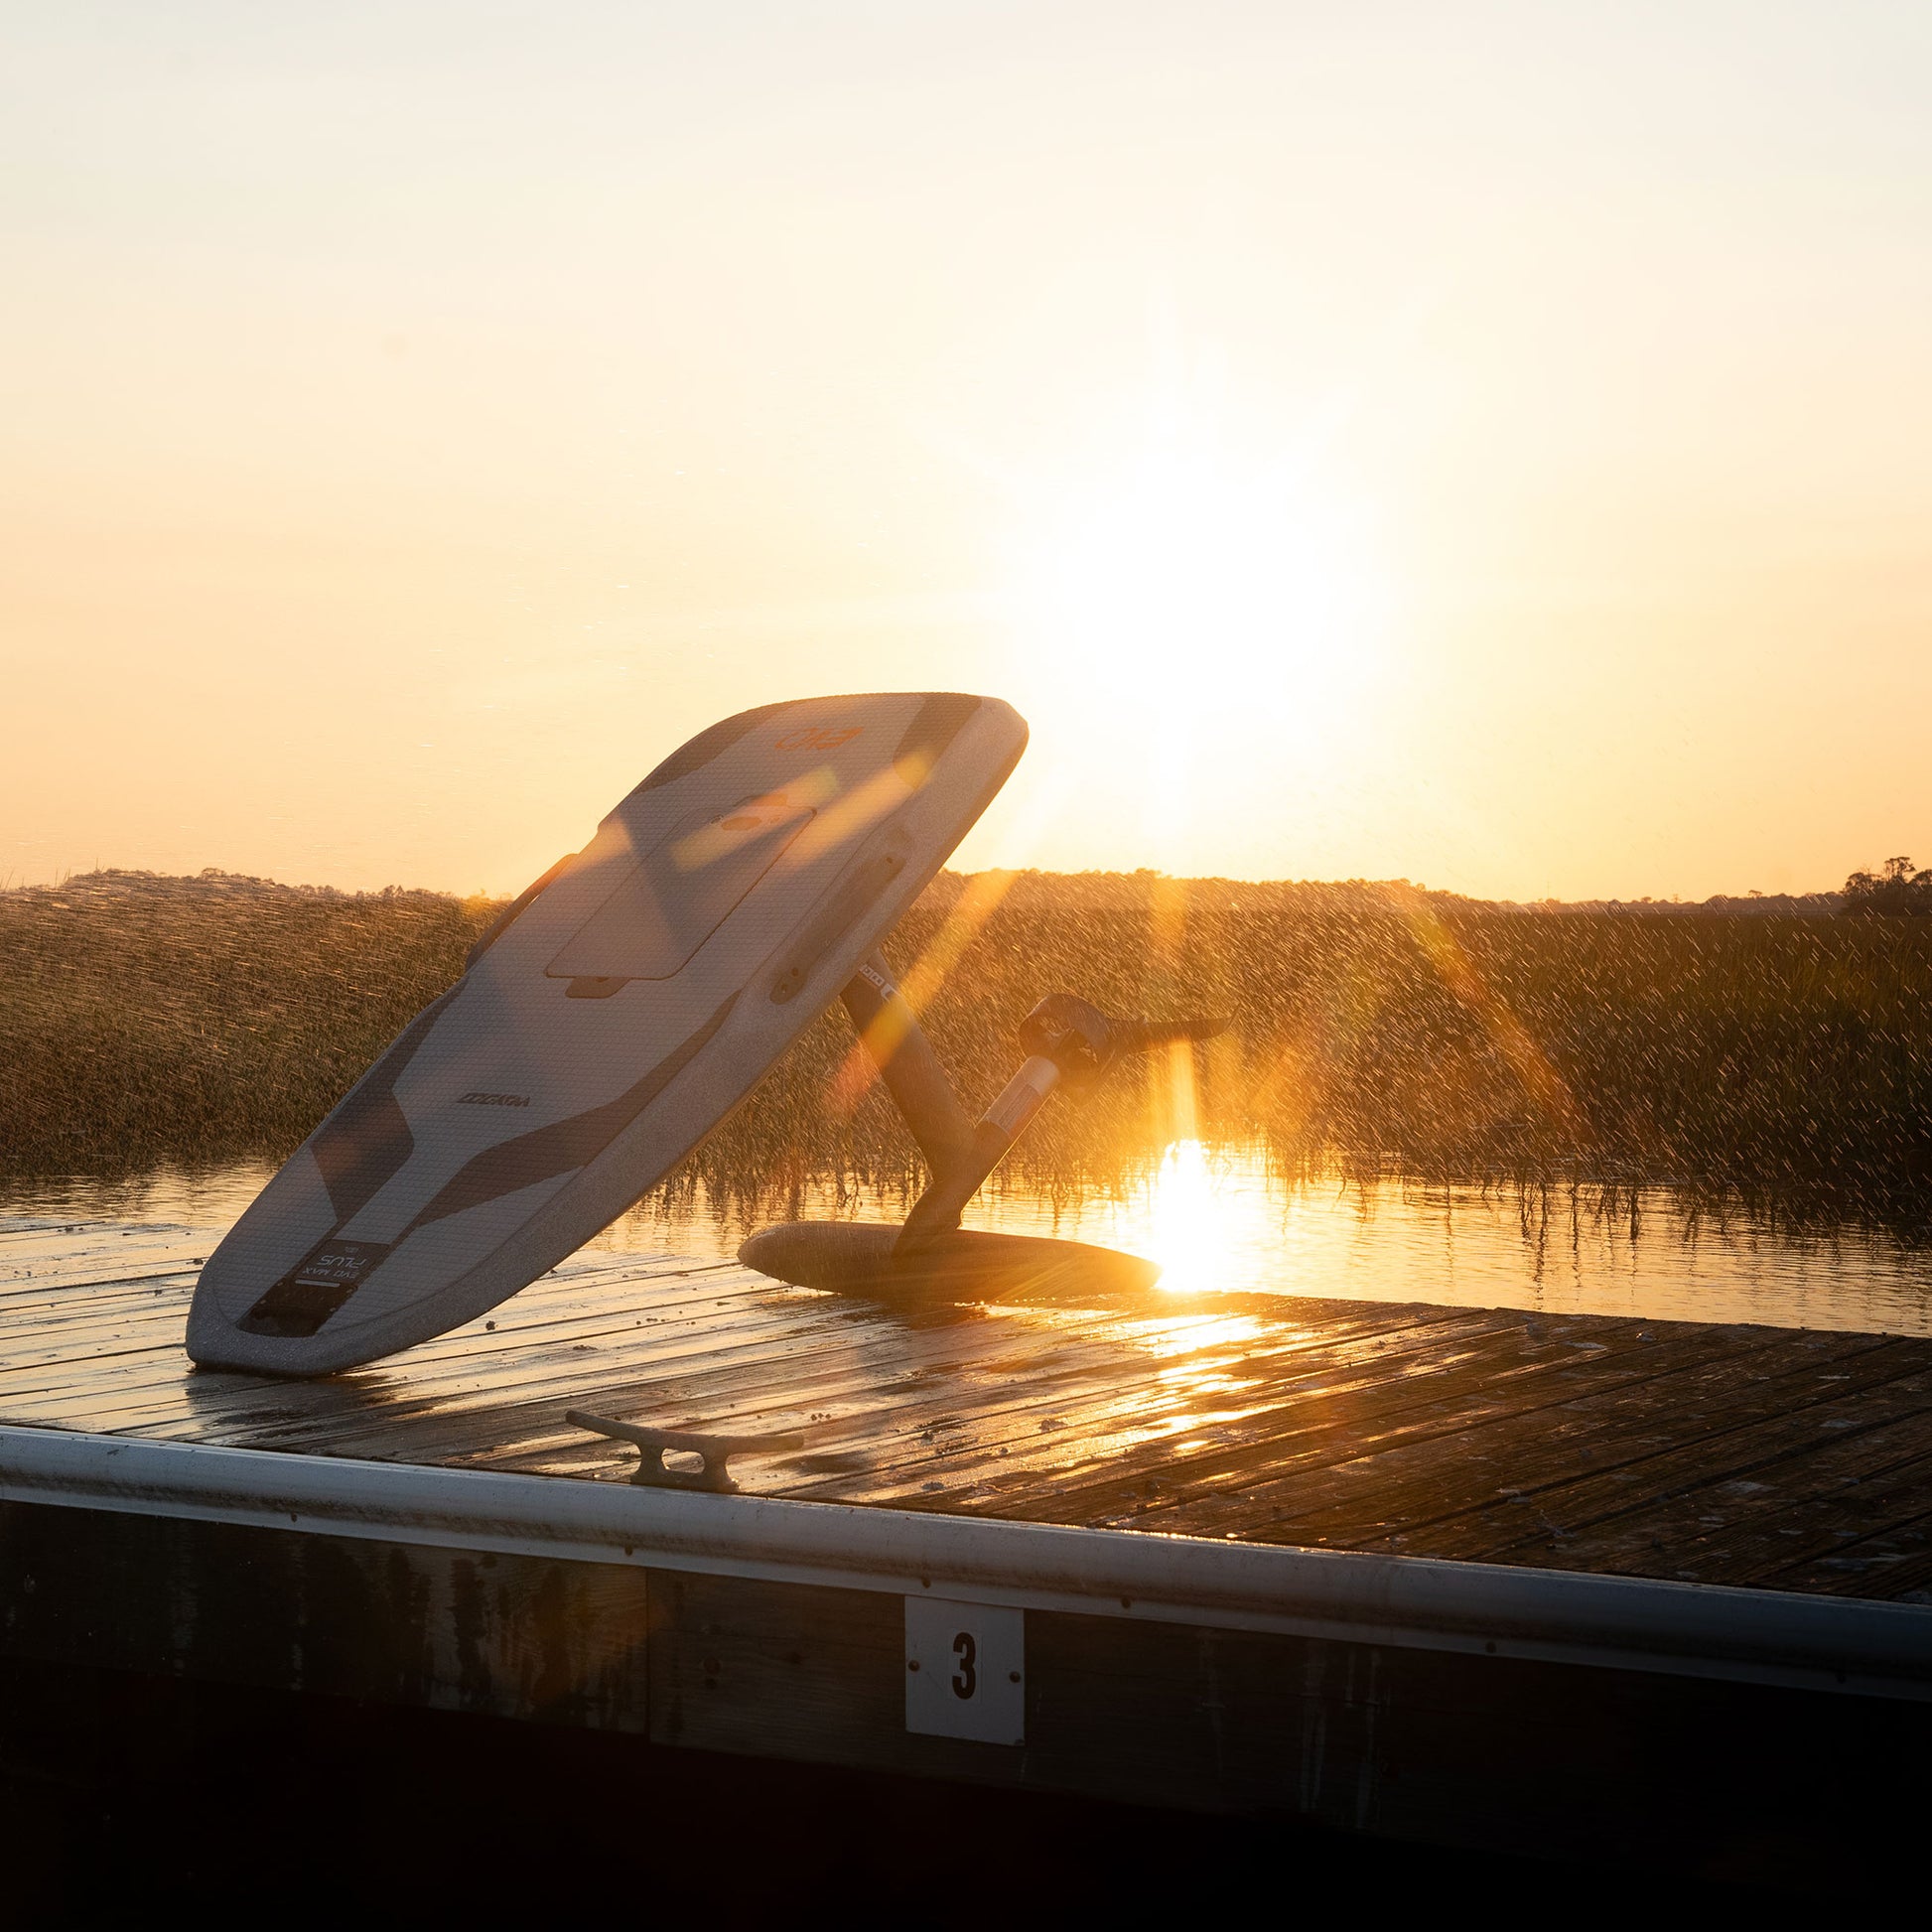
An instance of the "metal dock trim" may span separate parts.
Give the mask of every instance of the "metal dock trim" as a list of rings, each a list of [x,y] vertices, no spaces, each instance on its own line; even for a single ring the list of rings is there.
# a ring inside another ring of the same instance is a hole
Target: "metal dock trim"
[[[1052,1611],[1932,1702],[1932,1607],[1399,1556],[1381,1556],[938,1515],[903,1510],[656,1490],[610,1482],[454,1469],[9,1427],[0,1429],[0,1500],[829,1587],[999,1603]]]

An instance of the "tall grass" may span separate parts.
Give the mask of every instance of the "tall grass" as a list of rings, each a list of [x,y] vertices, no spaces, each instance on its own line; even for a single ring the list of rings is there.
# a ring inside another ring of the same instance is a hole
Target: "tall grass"
[[[62,889],[0,893],[0,1173],[122,1173],[162,1161],[212,1162],[253,1154],[280,1155],[299,1143],[408,1018],[456,976],[471,938],[494,909],[421,892],[349,897],[216,880],[182,882],[109,875],[71,881]]]
[[[1022,1155],[1033,1177],[1077,1182],[1114,1177],[1177,1136],[1265,1138],[1284,1164],[1334,1163],[1422,1173],[1685,1180],[1893,1217],[1921,1215],[1932,1200],[1932,921],[1507,910],[1399,889],[1028,874],[938,881],[887,947],[896,968],[923,996],[926,1025],[970,1103],[988,1098],[1016,1062],[1011,1030],[1042,992],[1065,986],[1116,1012],[1221,1011],[1234,1025],[1186,1064],[1125,1069],[1087,1104],[1049,1108]],[[298,1142],[406,1019],[460,972],[463,951],[495,907],[422,893],[335,898],[278,889],[105,878],[0,896],[0,1173],[94,1173],[287,1151]],[[911,1180],[917,1162],[879,1087],[855,1076],[849,1030],[835,1011],[687,1167],[717,1194],[770,1195],[831,1173],[871,1185]]]

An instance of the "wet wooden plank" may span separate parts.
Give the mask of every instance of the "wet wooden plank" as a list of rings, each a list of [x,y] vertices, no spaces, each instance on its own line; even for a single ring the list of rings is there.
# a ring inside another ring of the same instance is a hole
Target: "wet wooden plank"
[[[76,1291],[108,1287],[118,1284],[134,1285],[185,1275],[192,1279],[212,1248],[211,1240],[188,1241],[142,1248],[37,1260],[36,1264],[0,1271],[0,1311],[8,1315],[23,1314],[38,1301],[54,1303],[72,1297]]]
[[[1174,1506],[1169,1525],[1194,1533],[1239,1534],[1336,1547],[1363,1547],[1385,1538],[1410,1553],[1480,1555],[1480,1538],[1422,1539],[1427,1527],[1476,1511],[1518,1492],[1534,1495],[1566,1473],[1586,1467],[1583,1449],[1616,1463],[1645,1458],[1677,1447],[1688,1437],[1718,1434],[1714,1413],[1769,1415],[1795,1396],[1794,1376],[1876,1355],[1875,1380],[1889,1380],[1901,1369],[1871,1338],[1837,1334],[1795,1337],[1764,1330],[1771,1338],[1711,1361],[1679,1360],[1663,1375],[1639,1376],[1605,1387],[1561,1386],[1569,1371],[1559,1371],[1547,1402],[1532,1410],[1501,1414],[1472,1402],[1464,1427],[1437,1431],[1423,1440],[1374,1443],[1358,1457]]]
[[[961,1327],[967,1351],[961,1361],[926,1360],[922,1382],[902,1391],[904,1400],[848,1407],[845,1400],[878,1389],[877,1376],[847,1353],[844,1385],[805,1383],[782,1408],[769,1406],[770,1391],[749,1391],[766,1399],[756,1411],[762,1427],[811,1430],[811,1451],[777,1465],[786,1494],[848,1500],[929,1491],[933,1459],[967,1440],[996,1455],[1015,1444],[1037,1444],[1045,1433],[1090,1447],[1103,1423],[1119,1435],[1125,1418],[1134,1434],[1168,1433],[1191,1420],[1172,1413],[1180,1400],[1199,1397],[1198,1372],[1183,1391],[1172,1364],[1085,1336],[1076,1354],[1066,1342],[1040,1344],[1021,1373],[1005,1374],[974,1345],[974,1330]],[[651,1393],[660,1399],[676,1391],[659,1384]],[[945,1449],[933,1448],[940,1428],[946,1431]],[[1258,1391],[1264,1386],[1258,1374],[1245,1379]]]
[[[555,1309],[525,1311],[523,1320],[493,1319],[494,1334],[481,1323],[399,1359],[401,1364],[331,1379],[330,1386],[352,1386],[366,1390],[428,1388],[440,1376],[455,1374],[477,1379],[496,1379],[513,1388],[541,1359],[542,1348],[605,1336],[615,1341],[655,1324],[652,1333],[674,1334],[682,1320],[697,1328],[697,1313],[674,1302],[658,1304],[662,1313],[647,1316],[636,1303],[606,1310]],[[136,1323],[126,1317],[80,1336],[84,1352],[57,1346],[52,1361],[32,1359],[24,1349],[19,1359],[0,1371],[0,1389],[19,1394],[41,1390],[85,1389],[90,1378],[89,1360],[125,1347],[153,1352],[155,1378],[173,1381],[187,1373],[178,1312],[175,1320]],[[302,1385],[249,1376],[253,1386],[291,1388]],[[704,1319],[717,1325],[716,1302],[710,1302]]]
[[[1471,1433],[1510,1425],[1525,1444],[1577,1433],[1565,1414],[1590,1398],[1627,1401],[1632,1391],[1675,1372],[1731,1373],[1727,1365],[1771,1344],[1760,1338],[1733,1338],[1729,1347],[1686,1337],[1621,1354],[1607,1349],[1590,1360],[1528,1361],[1523,1374],[1508,1374],[1507,1359],[1461,1378],[1416,1377],[1393,1387],[1372,1382],[1341,1390],[1332,1402],[1311,1406],[1264,1442],[1239,1446],[1184,1469],[1153,1514],[1183,1508],[1211,1534],[1254,1534],[1288,1510],[1311,1508],[1330,1490],[1350,1498],[1364,1491],[1363,1474],[1374,1460],[1379,1478],[1395,1486],[1406,1476],[1430,1488],[1466,1458]],[[1085,1507],[1085,1521],[1101,1523],[1144,1492],[1148,1469],[1129,1469],[1125,1488],[1064,1495],[1064,1508]],[[1144,1527],[1179,1527],[1165,1520],[1150,1520]]]
[[[595,1355],[578,1365],[561,1365],[520,1378],[512,1392],[479,1388],[457,1392],[413,1420],[409,1434],[411,1449],[440,1459],[476,1443],[479,1422],[493,1416],[509,1427],[528,1427],[530,1405],[548,1404],[556,1417],[570,1405],[616,1408],[621,1413],[702,1427],[739,1429],[768,1422],[757,1401],[711,1399],[688,1405],[667,1400],[665,1383],[642,1372],[626,1382],[614,1375],[612,1363]],[[970,1371],[970,1364],[937,1342],[920,1351],[909,1347],[904,1336],[840,1336],[836,1357],[878,1382],[923,1367],[927,1376],[927,1401],[937,1399],[948,1378]],[[795,1325],[782,1329],[775,1344],[770,1333],[756,1332],[721,1350],[721,1354],[771,1356],[781,1370],[790,1360],[784,1345],[801,1333]],[[383,1436],[390,1425],[386,1412],[342,1438],[350,1452],[387,1453]],[[1104,1373],[1105,1363],[1094,1362],[1090,1371]],[[800,1387],[794,1373],[783,1386]],[[959,1399],[948,1389],[944,1399]]]
[[[85,1382],[85,1361],[123,1346],[172,1349],[185,1373],[180,1350],[194,1280],[187,1278],[124,1294],[117,1293],[62,1301],[51,1313],[16,1322],[0,1311],[0,1389],[18,1390],[55,1385],[30,1381],[24,1372],[33,1365],[61,1360],[76,1367],[78,1381]],[[507,1353],[511,1341],[577,1323],[618,1328],[627,1310],[641,1302],[640,1284],[666,1281],[681,1284],[687,1279],[681,1274],[618,1278],[619,1295],[573,1282],[545,1295],[535,1290],[482,1320],[398,1357],[404,1374],[454,1357],[484,1364],[492,1353]],[[715,1306],[715,1291],[692,1287],[650,1305],[649,1321]],[[394,1376],[398,1369],[384,1365],[363,1375]]]
[[[1658,1510],[1688,1486],[1746,1477],[1753,1466],[1830,1443],[1841,1429],[1877,1424],[1925,1406],[1927,1386],[1921,1353],[1879,1345],[1793,1360],[1788,1349],[1757,1360],[1774,1374],[1701,1376],[1690,1399],[1666,1403],[1653,1391],[1649,1408],[1615,1420],[1612,1429],[1581,1432],[1564,1425],[1548,1460],[1509,1445],[1502,1463],[1514,1476],[1497,1483],[1492,1493],[1438,1512],[1431,1520],[1412,1515],[1404,1540],[1387,1546],[1415,1552],[1513,1562],[1505,1551],[1534,1548],[1546,1536],[1562,1542],[1579,1522],[1630,1508]],[[1852,1400],[1858,1420],[1850,1421],[1833,1403],[1841,1393]],[[1492,1471],[1499,1466],[1491,1444],[1482,1445],[1481,1464]],[[1563,1449],[1576,1449],[1581,1465],[1563,1466]],[[1377,1547],[1373,1537],[1359,1539],[1350,1547]]]
[[[1457,1542],[1497,1561],[1519,1561],[1550,1537],[1582,1552],[1627,1548],[1633,1510],[1644,1517],[1643,1543],[1653,1553],[1669,1553],[1678,1542],[1697,1543],[1712,1528],[1764,1512],[1763,1497],[1790,1504],[1857,1473],[1882,1473],[1900,1435],[1916,1443],[1932,1420],[1932,1375],[1916,1351],[1901,1358],[1888,1350],[1871,1350],[1803,1372],[1787,1373],[1756,1392],[1753,1403],[1672,1419],[1678,1440],[1583,1476],[1521,1488],[1502,1505],[1486,1507],[1452,1526]],[[1524,1508],[1532,1508],[1546,1527],[1526,1530]]]
[[[769,1407],[769,1398],[789,1386],[805,1386],[807,1393],[802,1399],[818,1405],[826,1399],[823,1385],[801,1378],[795,1334],[782,1335],[779,1349],[746,1350],[742,1330],[721,1334],[715,1326],[698,1340],[680,1345],[695,1373],[668,1383],[661,1378],[648,1391],[656,1419],[702,1425],[740,1414],[749,1403]],[[522,1347],[506,1358],[515,1365],[502,1387],[511,1398],[534,1400],[549,1394],[580,1395],[585,1387],[583,1375],[574,1372],[563,1386],[546,1388],[542,1377],[556,1351]],[[797,1311],[829,1334],[828,1352],[837,1363],[850,1366],[854,1352],[854,1317],[849,1310],[824,1298],[810,1298]],[[399,1412],[439,1399],[444,1392],[418,1369],[397,1378]],[[964,1355],[969,1361],[984,1358],[985,1325],[963,1327],[955,1323]],[[615,1371],[635,1371],[645,1364],[616,1358],[608,1351],[599,1356],[598,1378],[609,1379]],[[253,1423],[257,1402],[247,1391],[260,1387],[249,1378],[235,1378],[228,1384]],[[1058,1349],[1049,1370],[1035,1348],[1031,1359],[1031,1382],[1037,1384],[1061,1367]],[[474,1406],[484,1383],[460,1373],[446,1386],[459,1389]],[[1375,1316],[1372,1325],[1413,1325],[1412,1319],[1397,1310]],[[889,1317],[866,1317],[874,1333],[890,1336],[897,1331]],[[876,1389],[879,1383],[878,1363],[865,1363],[861,1384]],[[688,1397],[699,1413],[666,1414],[666,1406]],[[764,1385],[748,1387],[743,1379],[748,1354],[756,1358],[753,1371]],[[294,1392],[300,1385],[290,1387],[289,1405],[307,1412],[310,1404]],[[1305,1333],[1292,1344],[1305,1349],[1318,1344]],[[220,1405],[205,1396],[198,1405],[205,1414]],[[1091,1352],[1094,1338],[1084,1333],[1079,1336],[1081,1346]],[[769,1292],[784,1296],[759,1278],[749,1278]],[[1163,1324],[1139,1323],[1141,1330],[1157,1330]],[[721,1299],[706,1295],[705,1302],[713,1310]],[[139,1426],[122,1414],[120,1426]],[[644,1351],[647,1357],[658,1352],[655,1344]],[[418,1350],[401,1361],[411,1363]]]
[[[1234,1423],[1217,1417],[1192,1438],[1163,1444],[1135,1456],[1061,1454],[1053,1471],[1055,1506],[1104,1522],[1113,1511],[1142,1512],[1150,1483],[1199,1494],[1241,1487],[1285,1471],[1356,1455],[1374,1430],[1423,1435],[1468,1426],[1471,1400],[1487,1400],[1497,1412],[1539,1405],[1539,1378],[1571,1369],[1576,1359],[1562,1338],[1527,1338],[1520,1318],[1502,1315],[1482,1331],[1466,1331],[1447,1345],[1395,1352],[1360,1351],[1320,1364],[1269,1391],[1269,1403]],[[1016,1470],[1002,1480],[1009,1490],[1025,1486],[1029,1472]],[[1597,1361],[1615,1364],[1618,1353],[1607,1348]]]
[[[1783,1456],[1745,1474],[1722,1472],[1672,1494],[1643,1492],[1614,1514],[1548,1539],[1545,1551],[1524,1544],[1508,1560],[1622,1574],[1666,1572],[1680,1580],[1732,1585],[1756,1584],[1790,1567],[1841,1553],[1869,1534],[1881,1534],[1922,1506],[1932,1491],[1932,1414],[1922,1411],[1867,1431],[1838,1435],[1827,1444],[1801,1444]]]
[[[611,1479],[629,1470],[630,1454],[564,1422],[572,1406],[677,1427],[808,1435],[804,1450],[735,1459],[734,1472],[753,1493],[1646,1574],[1861,1594],[1904,1594],[1932,1584],[1932,1340],[1265,1296],[1035,1301],[956,1309],[897,1309],[792,1290],[738,1266],[641,1251],[587,1250],[483,1319],[356,1373],[306,1384],[190,1368],[180,1342],[207,1231],[159,1221],[128,1229],[52,1219],[0,1228],[0,1420],[167,1439]]]
[[[1762,1580],[1767,1587],[1833,1594],[1878,1596],[1932,1603],[1932,1510],[1896,1522],[1824,1555],[1809,1557],[1798,1564],[1767,1573]]]

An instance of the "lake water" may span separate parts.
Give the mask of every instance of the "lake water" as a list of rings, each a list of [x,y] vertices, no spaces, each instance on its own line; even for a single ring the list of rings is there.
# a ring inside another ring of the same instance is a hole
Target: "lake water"
[[[1174,1145],[1157,1169],[1114,1189],[1058,1196],[1010,1182],[975,1203],[966,1224],[1014,1232],[1047,1233],[1124,1248],[1162,1263],[1164,1288],[1392,1301],[1923,1334],[1932,1333],[1932,1252],[1882,1230],[1848,1227],[1800,1235],[1713,1213],[1666,1186],[1620,1196],[1611,1212],[1590,1192],[1523,1197],[1512,1187],[1289,1180],[1272,1172],[1258,1149]],[[226,1226],[268,1177],[268,1168],[236,1167],[199,1173],[163,1171],[135,1180],[15,1183],[0,1190],[0,1214],[48,1214]],[[759,1221],[791,1217],[789,1204],[749,1218],[700,1194],[690,1200],[647,1199],[600,1238],[595,1246],[725,1259]],[[896,1197],[859,1197],[828,1182],[807,1190],[797,1211],[805,1217],[896,1220],[905,1204]]]

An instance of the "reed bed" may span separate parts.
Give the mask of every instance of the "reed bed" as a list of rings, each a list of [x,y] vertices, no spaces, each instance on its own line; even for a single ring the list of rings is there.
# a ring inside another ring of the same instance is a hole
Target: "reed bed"
[[[940,879],[887,948],[970,1103],[987,1099],[1015,1064],[1012,1029],[1040,994],[1064,986],[1115,1012],[1223,1012],[1230,1030],[1196,1053],[1125,1070],[1085,1104],[1050,1107],[1021,1156],[1030,1181],[1072,1187],[1118,1181],[1177,1138],[1264,1140],[1283,1167],[1618,1186],[1663,1179],[1734,1191],[1767,1204],[1919,1220],[1932,1202],[1932,920],[1514,910],[1396,888],[1031,874]],[[345,897],[221,879],[171,881],[110,874],[0,895],[0,1174],[101,1173],[285,1153],[301,1140],[407,1018],[452,980],[495,904],[423,893]],[[842,1014],[825,1018],[671,1183],[772,1208],[816,1177],[894,1191],[917,1181],[916,1157],[891,1106],[855,1061]]]

